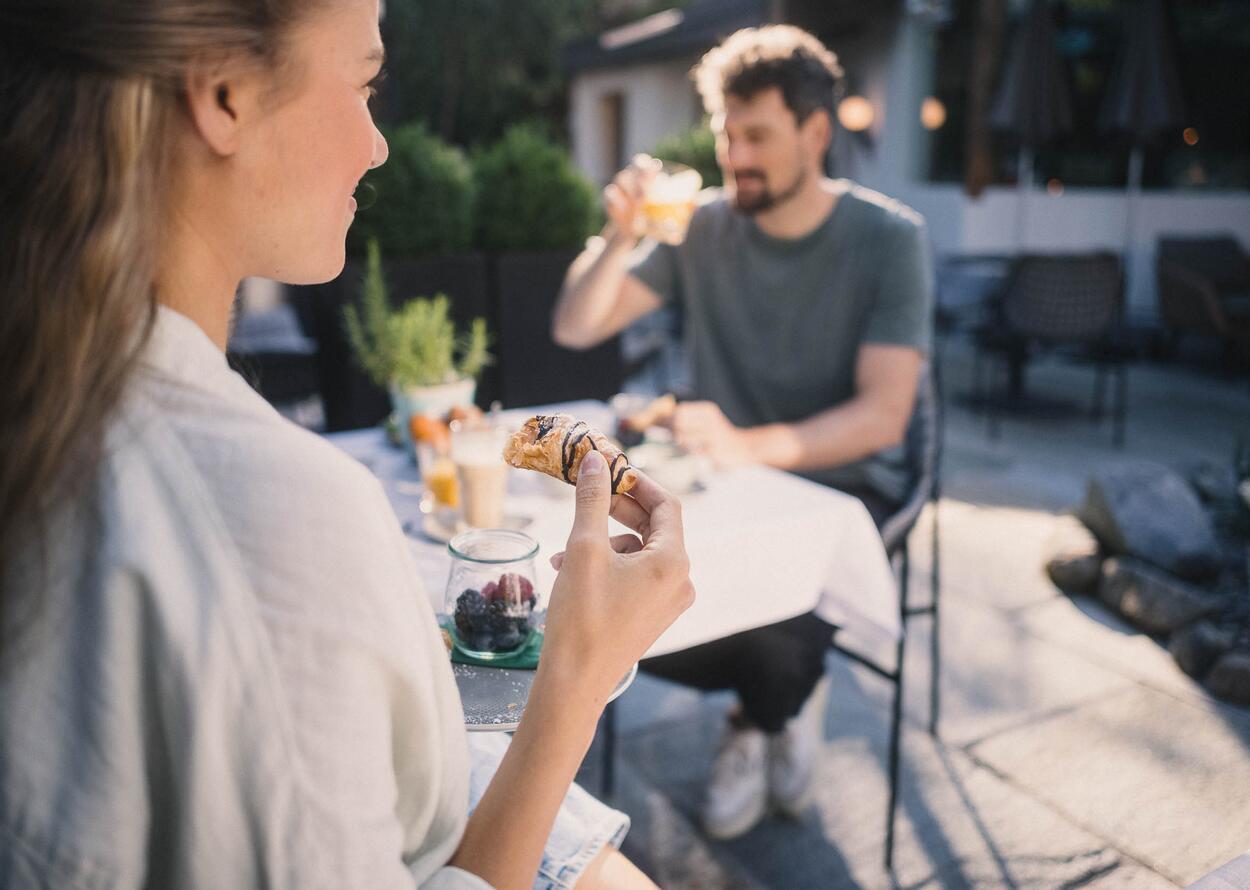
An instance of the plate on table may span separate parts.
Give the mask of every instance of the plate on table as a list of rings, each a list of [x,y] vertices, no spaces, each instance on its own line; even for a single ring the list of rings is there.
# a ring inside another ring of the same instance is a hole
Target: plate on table
[[[529,696],[535,674],[534,670],[500,668],[461,664],[452,662],[453,673],[461,697],[467,731],[491,732],[496,731],[513,731],[517,728]],[[633,682],[639,670],[636,662],[623,677],[608,697],[609,703],[620,696]]]
[[[705,488],[704,481],[708,474],[709,466],[705,457],[687,452],[670,440],[659,440],[650,437],[644,442],[627,451],[630,463],[673,494],[680,495],[701,491]]]
[[[448,544],[455,535],[471,528],[458,517],[447,518],[437,513],[423,513],[418,521],[408,521],[403,524],[404,533],[414,537],[419,536],[435,543]],[[533,522],[532,517],[520,515],[505,515],[499,527],[514,530],[523,530]]]

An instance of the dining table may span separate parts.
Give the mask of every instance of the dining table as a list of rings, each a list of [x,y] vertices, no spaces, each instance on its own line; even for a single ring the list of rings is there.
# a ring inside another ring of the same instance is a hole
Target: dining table
[[[902,633],[897,586],[882,541],[865,506],[852,496],[769,466],[751,465],[703,472],[692,489],[679,494],[695,601],[651,646],[646,656],[666,654],[813,611],[837,627],[841,640],[856,640],[868,650],[894,643]],[[382,484],[405,533],[432,609],[441,614],[451,560],[447,544],[429,532],[428,498],[411,448],[392,445],[382,427],[329,434],[328,440],[366,466]],[[556,572],[548,559],[563,549],[573,522],[575,487],[538,473],[509,468],[504,526],[523,530],[537,541],[536,583],[540,591],[550,591]],[[513,730],[524,708],[532,672],[454,664],[469,730]],[[615,418],[607,403],[590,400],[496,412],[491,420],[512,430],[534,413],[569,413],[600,429],[614,430]],[[634,676],[630,673],[616,690],[622,693]]]

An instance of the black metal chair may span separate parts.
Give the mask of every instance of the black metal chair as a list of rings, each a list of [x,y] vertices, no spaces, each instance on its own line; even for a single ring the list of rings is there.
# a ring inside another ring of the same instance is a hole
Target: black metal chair
[[[1159,238],[1156,265],[1160,315],[1172,338],[1174,348],[1183,335],[1190,333],[1220,338],[1230,353],[1240,349],[1250,356],[1250,258],[1232,235],[1190,238],[1168,237]]]
[[[1028,255],[1017,260],[993,321],[978,330],[974,375],[974,399],[988,409],[990,437],[997,437],[1000,412],[1007,406],[1023,403],[1024,375],[1029,360],[1039,352],[1063,349],[1074,350],[1076,358],[1092,361],[1096,367],[1092,416],[1097,420],[1103,413],[1107,373],[1115,372],[1115,389],[1112,411],[1114,445],[1123,445],[1127,395],[1126,351],[1116,339],[1123,311],[1123,278],[1120,258],[1111,252],[1073,255]],[[998,356],[1006,367],[1003,385],[996,397],[987,394],[981,380],[986,355]]]
[[[943,422],[938,367],[932,362],[919,383],[916,403],[906,436],[905,449],[912,476],[912,491],[903,506],[883,524],[881,531],[883,542],[898,579],[901,632],[896,648],[894,666],[884,665],[838,642],[836,632],[831,648],[894,685],[888,753],[889,799],[886,830],[885,863],[887,870],[892,869],[895,819],[899,784],[902,705],[904,686],[905,648],[908,620],[919,615],[931,615],[931,666],[929,732],[936,737],[939,711],[940,644],[939,623],[940,564],[938,511]],[[909,601],[910,571],[909,544],[912,532],[926,504],[932,504],[931,561],[930,575],[931,595],[928,604],[914,607]]]
[[[894,824],[898,788],[905,642],[908,619],[920,615],[931,615],[933,623],[931,641],[930,733],[936,736],[939,706],[940,655],[938,613],[940,581],[938,510],[942,432],[942,417],[939,374],[936,363],[931,361],[919,382],[916,402],[905,439],[905,452],[912,476],[912,490],[905,503],[882,525],[881,532],[886,551],[898,576],[900,618],[903,629],[896,647],[896,661],[893,667],[884,666],[838,642],[836,633],[830,645],[832,649],[894,684],[888,763],[890,790],[887,822],[885,862],[887,869],[892,868]],[[931,600],[925,606],[912,606],[909,602],[909,542],[911,534],[927,502],[933,505],[931,573]],[[615,782],[616,717],[615,703],[610,703],[605,710],[601,724],[603,751],[601,792],[606,796],[612,795]]]

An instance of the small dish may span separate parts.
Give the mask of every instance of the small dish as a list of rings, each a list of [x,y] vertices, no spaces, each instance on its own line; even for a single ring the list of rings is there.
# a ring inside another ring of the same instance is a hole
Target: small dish
[[[658,441],[649,439],[628,451],[630,462],[661,486],[674,494],[681,495],[702,490],[707,468],[705,459],[685,451],[671,441]]]
[[[404,532],[411,536],[420,536],[434,543],[447,544],[458,534],[469,529],[469,526],[457,517],[448,518],[445,513],[432,512],[423,514],[418,522],[404,522]],[[520,531],[531,525],[533,521],[532,516],[514,515],[504,515],[500,528]]]

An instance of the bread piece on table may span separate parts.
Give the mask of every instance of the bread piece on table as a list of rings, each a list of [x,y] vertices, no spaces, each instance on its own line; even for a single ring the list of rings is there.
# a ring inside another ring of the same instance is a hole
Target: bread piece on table
[[[623,452],[605,436],[585,423],[565,414],[531,416],[518,431],[512,434],[504,449],[504,460],[512,466],[542,472],[575,485],[583,458],[592,449],[600,452],[607,461],[614,495],[627,492],[637,483],[637,475]]]
[[[641,410],[625,418],[624,425],[634,432],[643,433],[652,426],[667,421],[674,414],[677,403],[675,396],[671,394],[666,394],[656,398]]]

